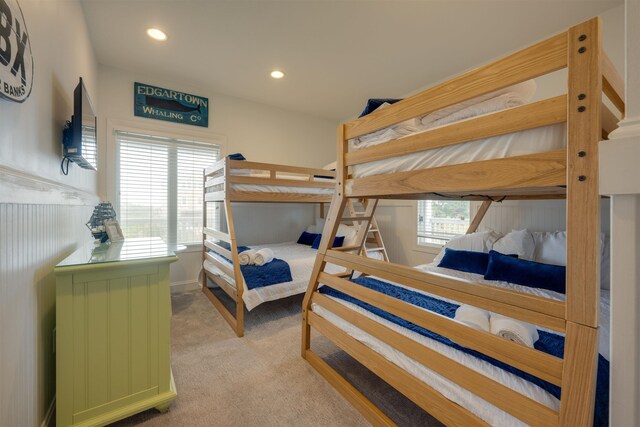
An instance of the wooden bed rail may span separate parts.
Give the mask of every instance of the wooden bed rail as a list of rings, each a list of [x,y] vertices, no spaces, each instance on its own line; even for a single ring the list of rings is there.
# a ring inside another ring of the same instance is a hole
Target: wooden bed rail
[[[310,180],[314,179],[314,175],[327,176],[335,178],[336,172],[319,168],[312,168],[308,167],[284,165],[236,160],[231,160],[230,165],[231,169],[249,169],[269,172],[274,174],[283,173],[305,175],[309,176]]]
[[[440,109],[546,74],[562,69],[567,66],[567,33],[562,33],[493,62],[465,73],[455,78],[398,102],[382,110],[374,112],[368,115],[346,124],[345,139],[350,139],[370,133],[412,118],[421,116]]]

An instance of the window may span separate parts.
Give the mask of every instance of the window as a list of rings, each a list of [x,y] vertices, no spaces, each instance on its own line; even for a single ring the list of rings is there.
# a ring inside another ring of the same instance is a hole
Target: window
[[[454,236],[464,234],[469,226],[470,222],[470,202],[466,201],[430,200],[419,200],[417,210],[417,241],[418,245],[443,245]]]
[[[220,146],[214,144],[121,131],[114,131],[118,154],[119,170],[118,183],[119,205],[118,218],[125,237],[160,237],[168,243],[187,244],[200,243],[202,238],[203,196],[203,169],[220,158]]]

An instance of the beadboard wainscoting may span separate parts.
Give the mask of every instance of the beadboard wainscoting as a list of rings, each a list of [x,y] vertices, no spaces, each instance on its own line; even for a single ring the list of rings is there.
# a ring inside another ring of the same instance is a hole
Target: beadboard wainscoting
[[[0,376],[2,383],[0,390],[0,426],[38,426],[45,422],[55,395],[55,364],[54,341],[55,313],[55,282],[53,267],[82,244],[90,240],[91,236],[84,224],[91,215],[93,204],[22,204],[0,203],[0,326]]]

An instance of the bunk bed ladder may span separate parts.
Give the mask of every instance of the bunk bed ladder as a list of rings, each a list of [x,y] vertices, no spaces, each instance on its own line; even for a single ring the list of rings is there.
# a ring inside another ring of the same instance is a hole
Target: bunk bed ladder
[[[364,240],[361,245],[360,255],[370,258],[379,259],[371,255],[378,251],[382,256],[382,260],[388,263],[388,257],[380,231],[374,214],[378,201],[377,199],[357,199],[358,203],[362,206],[362,210],[358,210],[356,204],[355,199],[347,199],[347,205],[350,217],[353,218],[361,217],[366,218],[368,222],[363,224],[364,221],[353,220],[353,225],[357,228],[363,227],[366,231],[363,236]],[[367,209],[371,202],[375,204],[368,216]],[[357,246],[360,246],[360,241],[358,240]],[[369,247],[367,243],[374,245]]]

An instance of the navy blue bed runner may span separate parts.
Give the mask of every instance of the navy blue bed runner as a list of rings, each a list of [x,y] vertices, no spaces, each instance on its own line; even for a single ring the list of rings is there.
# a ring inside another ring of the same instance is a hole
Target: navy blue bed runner
[[[291,269],[288,263],[280,259],[274,258],[272,261],[262,266],[252,265],[239,265],[248,289],[253,289],[286,282],[292,281]],[[244,246],[238,246],[238,254],[250,249],[250,247]],[[231,263],[233,262],[225,257],[213,251],[208,251],[226,260]]]
[[[557,386],[474,350],[462,346],[447,338],[371,305],[361,301],[325,285],[318,292],[347,301],[365,309],[372,313],[393,323],[471,355],[524,379],[540,387],[559,399],[561,395],[561,389]],[[459,305],[435,298],[370,277],[363,277],[352,280],[353,282],[373,290],[453,319]],[[603,356],[598,355],[598,364],[594,426],[607,426],[609,417],[609,362]],[[533,346],[538,350],[563,359],[564,347],[564,337],[559,335],[539,330],[539,339]]]

